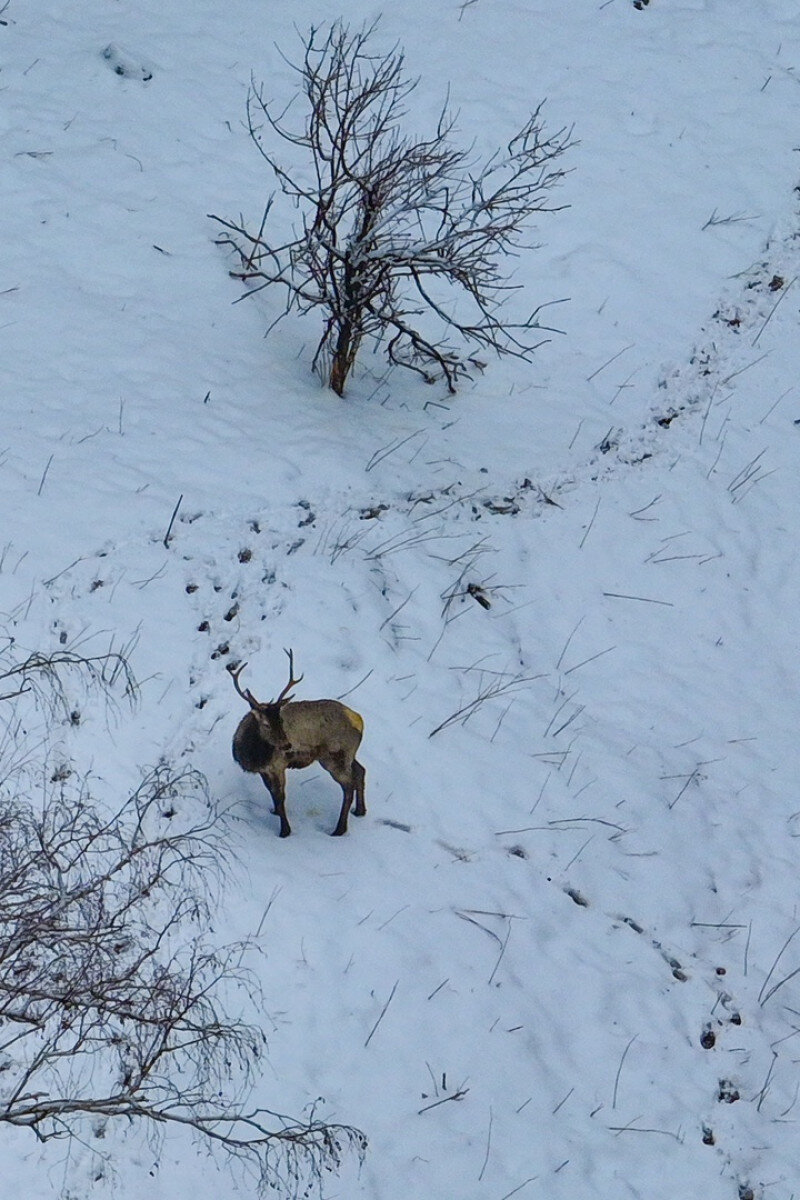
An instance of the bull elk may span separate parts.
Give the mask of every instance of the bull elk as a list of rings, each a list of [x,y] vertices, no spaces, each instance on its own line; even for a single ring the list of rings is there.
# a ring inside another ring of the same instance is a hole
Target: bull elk
[[[343,799],[339,819],[331,835],[340,836],[347,832],[348,816],[355,798],[355,816],[364,816],[366,812],[364,794],[365,770],[355,757],[362,738],[364,719],[357,713],[337,700],[294,701],[290,692],[304,677],[294,678],[293,651],[286,650],[289,660],[289,681],[276,700],[264,703],[258,701],[249,690],[240,688],[239,677],[247,663],[230,670],[236,691],[250,705],[250,710],[240,722],[234,735],[232,749],[234,759],[243,770],[260,775],[272,798],[274,812],[280,819],[280,837],[289,837],[291,830],[285,811],[285,775],[287,769],[304,768],[317,761],[342,787]]]

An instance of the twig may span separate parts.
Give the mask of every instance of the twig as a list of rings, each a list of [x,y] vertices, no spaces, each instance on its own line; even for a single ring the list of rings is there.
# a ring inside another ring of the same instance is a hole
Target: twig
[[[763,424],[786,396],[795,389],[793,386],[784,391],[759,420],[759,425]]]
[[[506,829],[495,832],[494,836],[510,836],[533,831],[546,831],[549,827],[549,825],[541,825],[537,826],[524,827],[517,829]]]
[[[447,977],[427,996],[427,1000],[430,1001],[449,981],[449,977]]]
[[[556,670],[559,670],[568,648],[575,634],[585,618],[581,617],[578,621],[569,635],[566,641],[556,664]]]
[[[83,561],[83,557],[78,557],[66,567],[53,576],[42,582],[45,587],[49,586],[64,574],[70,570],[80,562]]]
[[[763,998],[768,984],[783,954],[790,944],[800,931],[800,925],[788,936],[777,955],[765,979],[758,996],[758,1003],[763,1006],[767,999],[773,994],[776,989],[772,989],[766,998]]]
[[[539,1176],[532,1176],[525,1180],[519,1185],[503,1196],[500,1200],[508,1200],[519,1192],[530,1183],[536,1180]]]
[[[723,438],[721,442],[715,459],[708,471],[706,475],[706,479],[709,479],[714,472],[721,457],[725,443],[725,438]],[[722,432],[722,427],[720,430],[720,435]],[[723,421],[723,429],[725,423]],[[727,422],[727,415],[726,420]]]
[[[800,1035],[800,1027],[794,1025],[791,1032],[776,1040],[770,1044],[770,1049],[774,1051],[775,1046],[779,1045]]]
[[[157,570],[148,577],[143,579],[131,581],[132,585],[142,590],[153,581],[162,577],[166,571],[167,567],[167,563],[165,561]]]
[[[585,709],[586,705],[579,705],[575,710],[552,734],[553,738],[559,736]]]
[[[601,595],[612,598],[619,598],[644,602],[665,606],[674,607],[674,603],[652,598],[642,597],[637,595],[625,594],[604,591]]]
[[[577,690],[570,695],[567,696],[557,708],[551,718],[546,728],[545,728],[543,736],[547,737],[551,729],[559,715],[570,701],[578,694]]]
[[[621,392],[627,388],[630,384],[630,380],[637,374],[638,368],[632,371],[621,384],[619,384],[616,391],[608,404],[613,404]]]
[[[579,858],[583,851],[593,839],[594,834],[591,834],[576,852],[567,864],[564,869],[566,873],[574,863]]]
[[[418,429],[405,437],[390,443],[373,453],[366,466],[364,471],[369,472],[385,458],[399,449],[413,438],[418,436],[424,432],[422,429]]]
[[[369,1043],[383,1018],[392,1000],[399,983],[399,978],[393,986],[387,1000],[367,1038],[364,1044],[364,1048],[368,1047]]]
[[[624,1132],[635,1132],[659,1134],[670,1137],[682,1144],[682,1140],[681,1135],[672,1131],[654,1128],[636,1127],[631,1123],[622,1127],[609,1126],[608,1129],[618,1134]]]
[[[630,516],[635,519],[653,521],[659,518],[644,518],[639,516],[639,514],[645,512],[658,503],[661,498],[661,494],[657,494],[648,504],[639,509],[635,510],[628,514]]]
[[[498,733],[503,722],[514,702],[514,698],[512,698],[503,710],[497,722],[494,730],[489,740],[490,744],[493,743]]]
[[[733,502],[737,503],[755,484],[761,482],[776,471],[777,467],[770,471],[763,471],[759,463],[766,450],[764,449],[742,468],[728,486],[728,490],[732,497]],[[740,488],[746,488],[746,492],[739,492]]]
[[[682,797],[691,784],[703,778],[697,766],[693,771],[686,776],[685,782],[681,789],[668,806],[670,811]]]
[[[442,1104],[452,1101],[459,1101],[467,1095],[470,1089],[466,1088],[463,1086],[449,1095],[439,1099],[428,1105],[418,1110],[418,1116]]]
[[[794,1107],[800,1095],[800,1082],[796,1086],[794,1096],[792,1102],[779,1114],[779,1118],[785,1118]]]
[[[602,824],[609,829],[616,829],[620,833],[627,833],[625,826],[619,826],[612,821],[607,821],[602,817],[559,817],[557,821],[548,821],[553,826],[560,826],[560,824]]]
[[[503,940],[499,954],[491,973],[487,981],[488,985],[491,985],[503,957],[510,937],[512,917],[508,918],[508,926],[506,934]]]
[[[355,684],[344,693],[340,694],[337,699],[342,700],[353,693],[355,691],[368,679],[373,672],[374,668],[370,668],[370,670]]]
[[[405,904],[395,911],[390,917],[377,927],[379,932],[383,929],[402,912],[409,908],[409,904]]]
[[[698,445],[702,445],[705,430],[707,421],[710,414],[716,388],[715,384],[715,388],[710,397],[701,421],[698,441]]]
[[[771,988],[764,998],[762,1005],[763,1006],[782,986],[800,973],[800,966],[792,971]]]
[[[497,934],[486,926],[475,920],[464,911],[453,909],[454,913],[460,918],[482,930],[502,946],[502,941]]]
[[[54,457],[55,456],[51,453],[43,472],[37,492],[37,496],[41,496],[45,481],[50,467]]]
[[[272,893],[266,905],[256,930],[252,937],[245,940],[242,944],[242,948],[237,965],[241,966],[245,954],[252,944],[256,944],[262,932],[264,924],[272,906],[281,890],[280,885],[276,885],[273,889]]]
[[[786,284],[762,325],[758,333],[751,344],[754,347],[780,304],[798,277],[796,275]]]
[[[566,670],[563,674],[567,675],[594,661],[600,657],[616,649],[615,645],[603,650],[585,659]]]
[[[624,347],[599,367],[587,377],[586,382],[589,382],[593,379],[608,366],[612,363],[628,350],[632,348],[634,344],[629,345]]]
[[[717,211],[716,207],[706,222],[701,228],[701,230],[718,225],[732,224],[751,221],[758,218],[752,215],[732,214],[726,217],[721,218],[717,218]]]
[[[622,1054],[616,1074],[614,1085],[612,1100],[612,1109],[616,1109],[618,1090],[622,1068],[627,1055],[638,1035],[633,1035]]]
[[[487,1136],[487,1141],[485,1154],[481,1169],[479,1173],[478,1180],[480,1183],[482,1181],[489,1158],[491,1146],[491,1139],[493,1123],[493,1111],[491,1105],[489,1107],[489,1120]]]
[[[721,929],[729,929],[736,930],[749,928],[742,924],[727,923],[725,922],[718,923],[690,921],[690,927],[710,928]]]
[[[579,422],[574,435],[568,446],[568,449],[571,450],[577,438],[583,423],[583,417]]]
[[[169,548],[169,541],[173,525],[176,518],[183,499],[183,494],[181,494],[175,506],[165,535],[163,541],[164,548]]]
[[[727,385],[729,381],[745,372],[765,359],[772,351],[768,351],[738,370],[733,372],[722,380],[721,382],[723,386]]]
[[[587,527],[579,544],[579,549],[582,549],[587,539],[595,521],[600,505],[601,497],[598,497],[593,514]]]
[[[748,962],[749,950],[752,932],[752,919],[748,925],[748,933],[744,949],[743,964],[743,973],[744,977],[748,977]]]
[[[548,773],[543,782],[536,800],[530,812],[531,816],[540,803],[550,777],[550,773]]]
[[[773,1049],[772,1052],[773,1057],[771,1062],[763,1085],[759,1094],[758,1102],[755,1111],[760,1112],[764,1100],[766,1096],[773,1071],[779,1054]]]
[[[427,737],[431,738],[441,731],[461,718],[465,721],[484,703],[515,688],[520,687],[541,677],[541,673],[533,676],[516,676],[505,682],[493,682],[480,689],[476,698],[459,708],[429,733]]]
[[[386,617],[379,627],[379,632],[382,631],[385,626],[394,619],[397,615],[413,597],[420,584],[416,584],[407,597],[402,601],[390,615]]]
[[[765,447],[741,469],[736,474],[731,480],[727,490],[732,494],[757,473],[759,462],[765,453],[767,448]]]

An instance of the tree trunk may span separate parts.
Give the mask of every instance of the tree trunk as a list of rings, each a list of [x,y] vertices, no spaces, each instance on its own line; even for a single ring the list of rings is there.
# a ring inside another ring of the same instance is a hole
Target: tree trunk
[[[342,307],[336,325],[337,333],[333,353],[329,381],[329,385],[338,396],[343,396],[346,382],[356,359],[362,338],[362,319],[361,290],[359,283],[359,275],[348,253],[345,259],[342,283]],[[361,245],[363,239],[359,237],[357,244]]]
[[[329,385],[338,396],[343,396],[346,381],[354,363],[361,337],[355,331],[353,319],[347,317],[339,323],[335,347],[333,353],[329,381]]]

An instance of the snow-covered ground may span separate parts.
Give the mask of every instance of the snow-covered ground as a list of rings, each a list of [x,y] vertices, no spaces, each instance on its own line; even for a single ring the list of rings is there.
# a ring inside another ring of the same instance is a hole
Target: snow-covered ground
[[[0,24],[0,351],[2,366],[0,631],[21,653],[64,645],[128,650],[142,691],[134,714],[89,708],[79,727],[50,728],[47,751],[92,774],[97,795],[125,793],[162,756],[200,768],[221,800],[239,805],[240,861],[214,931],[224,940],[258,932],[269,1058],[254,1101],[357,1126],[370,1138],[366,1161],[322,1182],[325,1200],[583,1200],[619,1197],[789,1200],[800,1188],[800,943],[797,876],[800,830],[798,698],[800,273],[800,17],[790,0],[654,0],[640,12],[627,0],[487,0],[386,6],[378,43],[405,45],[409,73],[421,76],[408,121],[425,131],[449,87],[463,139],[489,152],[544,98],[551,126],[575,125],[560,213],[542,217],[535,251],[517,267],[534,304],[556,299],[561,330],[532,363],[497,362],[453,399],[367,356],[344,401],[321,389],[307,368],[316,325],[286,320],[264,341],[275,303],[266,292],[241,304],[208,212],[259,220],[270,182],[242,124],[251,71],[269,95],[290,97],[296,31],[343,15],[327,0],[294,3],[10,0]],[[342,695],[366,717],[367,818],[331,840],[339,790],[316,768],[288,780],[293,837],[280,841],[259,780],[239,773],[228,745],[243,710],[224,665],[247,658],[246,685],[267,698],[285,683],[284,646],[294,648],[303,698]],[[0,1136],[0,1174],[25,1196],[217,1198],[252,1194],[252,1188],[171,1135],[158,1155],[133,1127],[107,1133],[103,1171],[89,1143],[53,1149],[17,1132]],[[344,16],[358,24],[380,10],[352,0]],[[168,548],[163,536],[182,496]]]

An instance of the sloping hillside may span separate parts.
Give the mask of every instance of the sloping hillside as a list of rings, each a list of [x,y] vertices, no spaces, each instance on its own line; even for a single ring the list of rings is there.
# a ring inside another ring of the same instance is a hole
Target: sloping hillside
[[[425,132],[449,91],[463,141],[488,154],[545,98],[547,121],[576,128],[558,213],[543,215],[513,275],[535,304],[557,300],[560,330],[531,362],[494,361],[454,398],[366,354],[343,401],[321,387],[308,369],[316,323],[289,319],[263,337],[281,302],[265,292],[244,301],[208,212],[259,221],[271,182],[243,124],[250,76],[288,101],[297,31],[342,15],[326,1],[278,8],[251,0],[183,5],[10,0],[0,32],[2,434],[0,438],[0,609],[11,658],[62,646],[127,654],[140,685],[134,711],[79,692],[82,720],[60,724],[23,695],[2,709],[4,754],[24,757],[31,796],[65,762],[102,803],[117,803],[160,760],[202,770],[213,796],[234,809],[236,862],[211,931],[222,941],[253,936],[269,1053],[252,1103],[360,1127],[370,1140],[366,1159],[320,1181],[325,1200],[605,1200],[610,1197],[790,1200],[798,1191],[798,850],[800,831],[797,658],[800,378],[797,119],[800,27],[788,0],[653,0],[650,4],[477,0],[435,6],[399,0],[380,19],[379,48],[402,43],[416,87],[408,124]],[[288,780],[293,837],[280,841],[263,786],[231,761],[230,735],[245,710],[225,668],[247,659],[246,685],[263,699],[286,683],[285,646],[305,675],[297,698],[343,697],[366,718],[367,817],[331,840],[340,792],[317,767]],[[68,1144],[39,1146],[29,1131],[0,1131],[2,1174],[22,1195],[217,1200],[254,1194],[251,1178],[214,1165],[182,1134],[154,1146],[136,1126],[110,1124]],[[345,14],[355,24],[377,15],[359,0]]]

